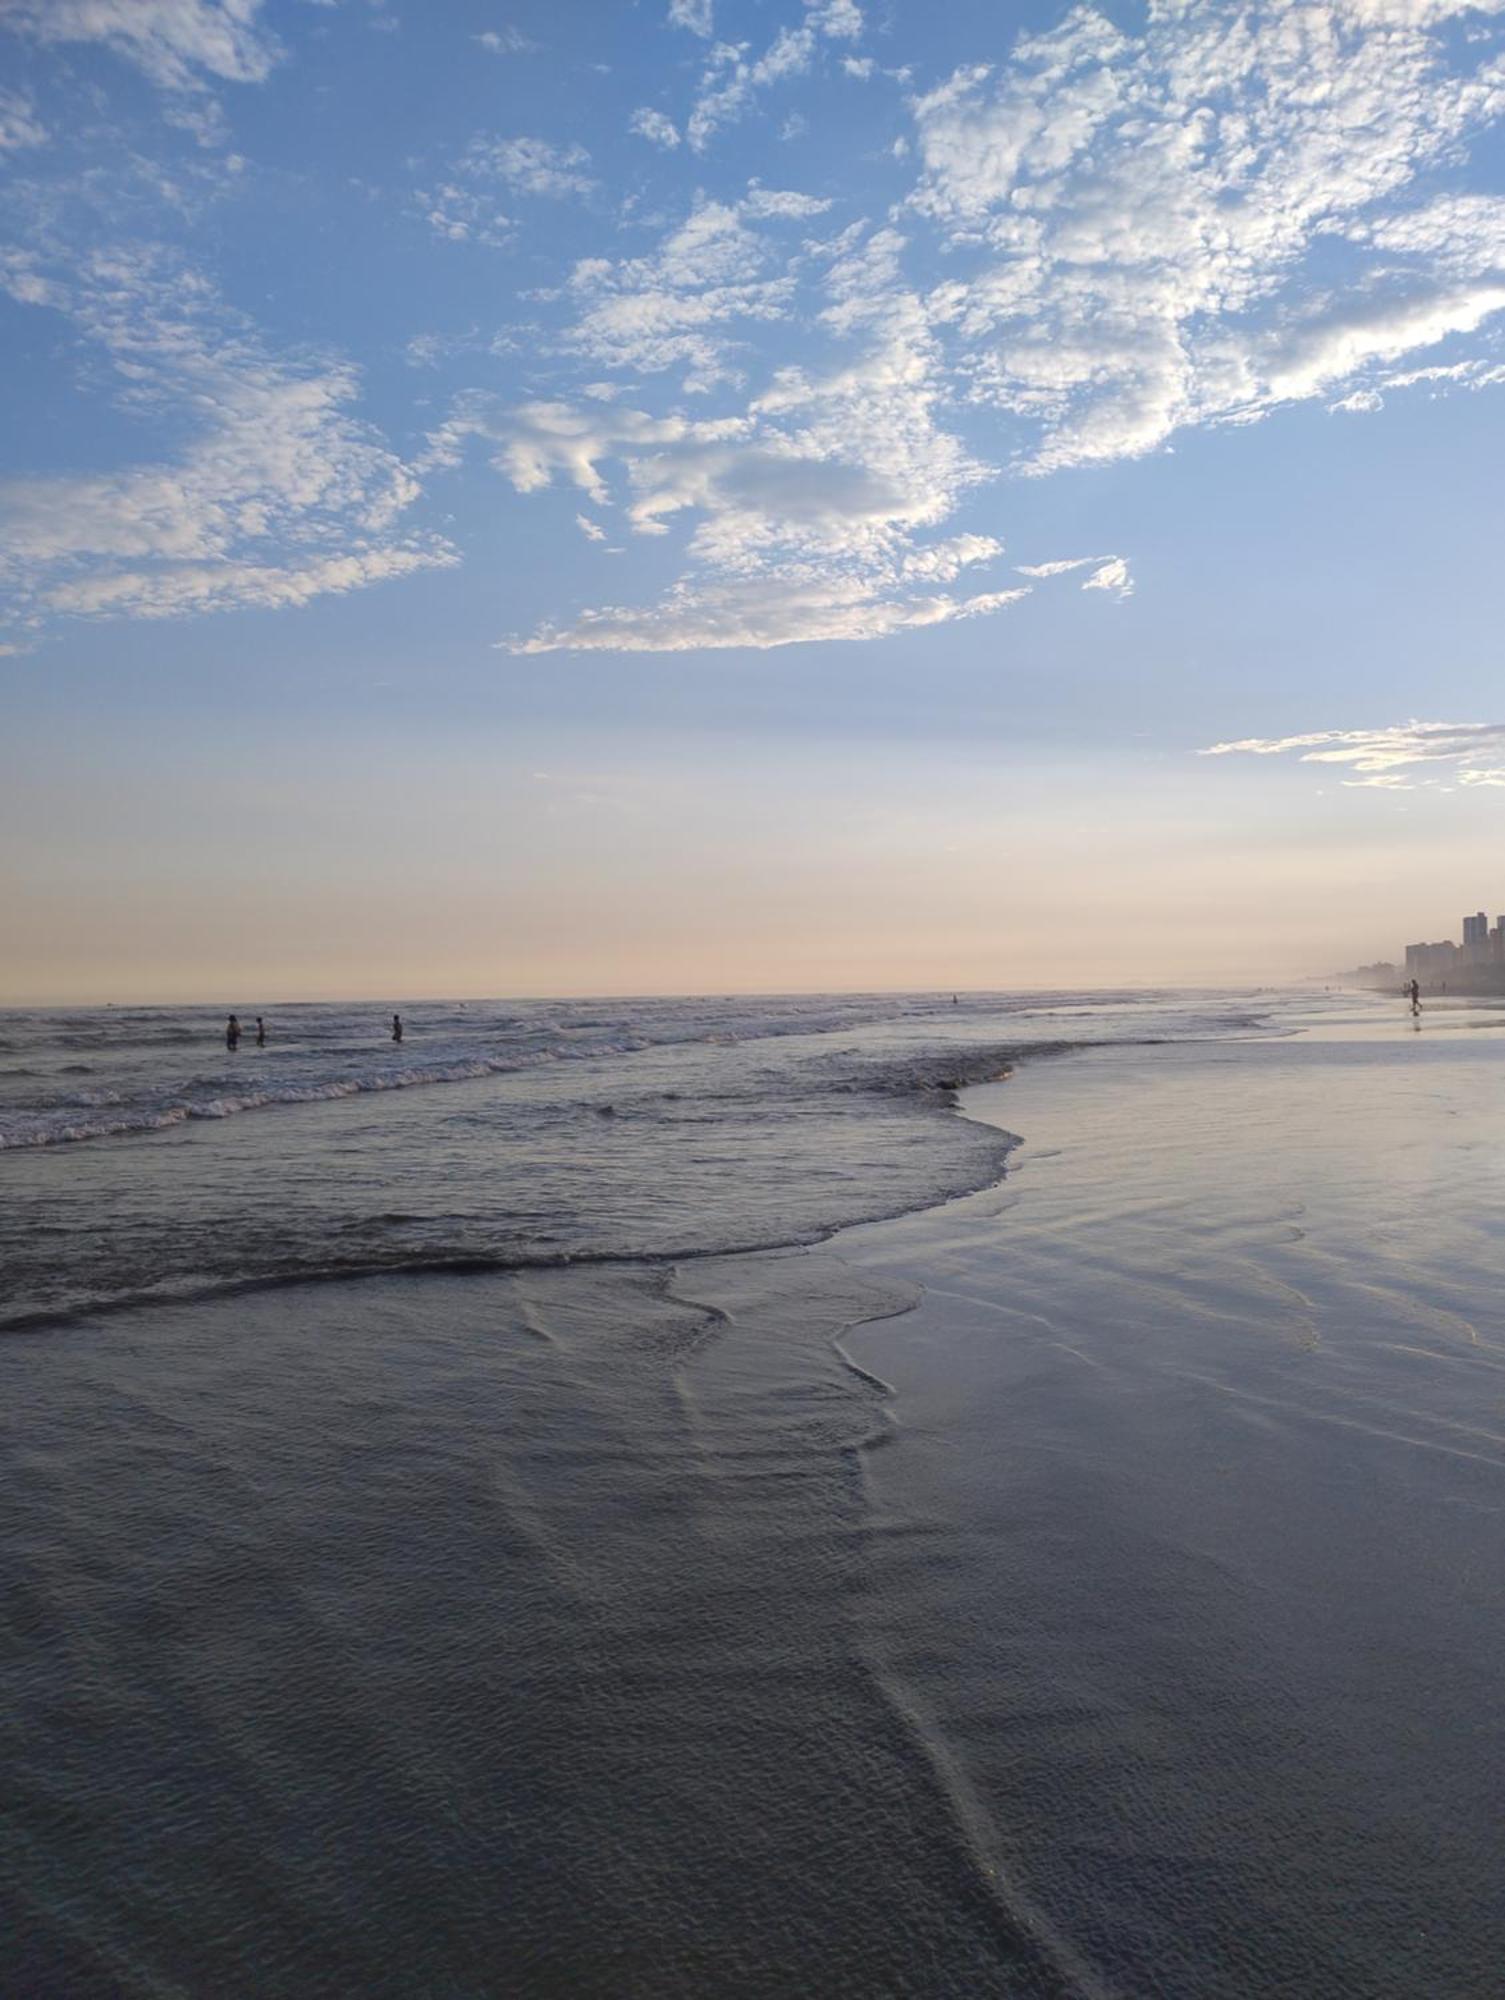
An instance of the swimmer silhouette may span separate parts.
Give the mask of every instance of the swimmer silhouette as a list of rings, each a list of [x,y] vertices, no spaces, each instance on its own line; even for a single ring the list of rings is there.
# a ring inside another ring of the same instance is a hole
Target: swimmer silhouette
[[[400,1044],[403,1039],[403,1024],[399,1014],[394,1013],[392,1017],[391,1038],[394,1044]]]

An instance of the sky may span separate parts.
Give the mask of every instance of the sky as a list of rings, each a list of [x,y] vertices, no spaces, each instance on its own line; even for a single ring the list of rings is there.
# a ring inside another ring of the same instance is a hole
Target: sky
[[[0,0],[0,1003],[1154,984],[1316,975],[1457,932],[1462,910],[1505,908],[1499,592],[1505,421],[1505,0],[1076,6],[861,0]]]

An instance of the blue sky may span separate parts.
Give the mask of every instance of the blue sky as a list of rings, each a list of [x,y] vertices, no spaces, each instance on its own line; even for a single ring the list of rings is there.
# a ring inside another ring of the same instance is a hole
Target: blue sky
[[[1428,0],[1100,9],[834,0],[666,0],[550,7],[439,0],[0,0],[3,615],[6,991],[12,998],[147,993],[627,990],[1272,976],[1390,950],[1490,898],[1505,750],[1494,694],[1505,363],[1505,8]]]

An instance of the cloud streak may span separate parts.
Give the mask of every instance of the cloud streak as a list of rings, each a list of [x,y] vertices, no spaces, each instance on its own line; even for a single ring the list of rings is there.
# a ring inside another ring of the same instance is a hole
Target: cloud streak
[[[1505,786],[1505,723],[1410,722],[1374,729],[1318,731],[1279,738],[1253,738],[1217,743],[1197,753],[1204,756],[1292,757],[1301,762],[1352,771],[1357,776],[1341,781],[1355,788],[1400,789]]]
[[[658,604],[648,607],[604,607],[584,612],[575,621],[546,626],[529,638],[500,642],[506,651],[526,655],[557,651],[672,652],[741,648],[765,650],[796,643],[869,640],[994,613],[1028,594],[1024,588],[957,598],[945,593],[887,594],[872,576],[843,579],[786,569],[773,577],[704,585],[679,584]]]

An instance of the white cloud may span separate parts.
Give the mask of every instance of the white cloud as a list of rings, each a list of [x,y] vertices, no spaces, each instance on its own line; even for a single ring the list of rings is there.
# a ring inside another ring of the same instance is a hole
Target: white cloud
[[[590,165],[590,153],[579,143],[557,144],[530,136],[505,139],[476,138],[466,150],[461,163],[462,171],[472,178],[494,177],[522,194],[556,199],[590,194],[598,183],[582,170]]]
[[[669,0],[668,21],[670,25],[686,29],[703,38],[707,38],[713,33],[713,11],[712,0]]]
[[[1505,723],[1412,722],[1375,729],[1321,731],[1271,739],[1252,738],[1215,744],[1198,753],[1205,756],[1251,755],[1260,757],[1295,756],[1299,762],[1346,768],[1359,775],[1341,782],[1354,788],[1400,789],[1493,786],[1505,783],[1505,771],[1492,761],[1505,752]]]
[[[712,50],[685,131],[693,151],[703,151],[716,132],[744,117],[759,92],[810,69],[817,41],[811,27],[791,28],[785,26],[758,60],[747,61],[746,45],[717,44]]]
[[[597,543],[604,543],[607,538],[604,530],[586,515],[577,512],[575,519],[576,525],[587,540]]]
[[[754,581],[736,581],[699,587],[680,585],[656,605],[645,607],[606,607],[586,612],[570,624],[546,627],[527,639],[502,642],[506,650],[527,655],[556,651],[667,652],[745,648],[764,650],[795,643],[866,640],[993,613],[1028,593],[1020,589],[957,599],[941,593],[899,596],[883,595],[872,581],[786,574]]]
[[[1401,389],[1423,384],[1444,384],[1471,383],[1489,371],[1478,361],[1468,361],[1447,365],[1437,365],[1388,373],[1382,377],[1385,388]]]
[[[1057,559],[1038,564],[1017,566],[1017,573],[1035,579],[1046,579],[1103,562],[1108,558],[1089,556],[1075,558]]]
[[[1133,595],[1134,586],[1127,559],[1121,556],[1086,556],[1051,560],[1042,563],[1017,566],[1017,573],[1033,579],[1049,579],[1086,568],[1093,572],[1080,585],[1083,590],[1101,590],[1120,597]]]
[[[131,408],[192,423],[192,434],[173,457],[102,472],[15,476],[0,481],[6,591],[25,616],[40,610],[153,617],[240,605],[292,604],[455,558],[433,538],[402,536],[397,525],[420,491],[413,471],[349,411],[359,385],[353,368],[335,361],[291,361],[272,354],[244,321],[224,308],[205,281],[164,252],[119,248],[96,253],[74,271],[49,276],[43,302],[70,315],[78,330],[112,362]],[[36,301],[35,270],[29,270],[15,295]]]
[[[472,38],[491,55],[502,56],[535,52],[539,45],[514,26],[510,24],[499,30],[485,30]]]
[[[650,376],[678,367],[692,389],[735,382],[736,341],[752,327],[789,316],[803,268],[818,276],[828,303],[818,320],[838,350],[830,365],[783,366],[735,412],[699,420],[616,402],[605,408],[565,398],[506,406],[494,398],[464,398],[433,438],[431,464],[451,464],[476,440],[519,493],[533,493],[562,478],[603,510],[616,508],[633,536],[679,536],[686,572],[656,607],[606,607],[534,635],[539,647],[782,644],[801,637],[856,637],[994,611],[1024,593],[1020,588],[955,599],[934,589],[1002,552],[996,537],[975,532],[934,539],[970,490],[992,475],[938,419],[950,392],[922,302],[899,281],[901,236],[857,222],[826,244],[804,243],[794,264],[773,240],[781,224],[806,222],[831,206],[827,198],[753,185],[739,204],[703,201],[644,258],[583,260],[567,287],[576,312],[561,342],[599,365]]]
[[[1102,563],[1082,584],[1082,590],[1102,590],[1124,599],[1133,594],[1134,586],[1126,560],[1121,557],[1113,557]]]
[[[1125,34],[1089,7],[1075,7],[1054,30],[1022,37],[1006,65],[965,68],[913,105],[922,171],[911,205],[934,223],[960,269],[930,296],[973,395],[1023,422],[1025,466],[1036,471],[1145,453],[1185,424],[1252,420],[1282,402],[1326,393],[1371,366],[1477,328],[1503,308],[1500,205],[1413,204],[1419,176],[1452,160],[1468,134],[1505,114],[1505,63],[1490,53],[1470,67],[1432,31],[1462,8],[1416,0],[1363,0],[1231,10],[1216,0],[1180,0],[1151,12],[1142,35]],[[1407,269],[1379,253],[1406,252],[1425,267]]]
[[[262,0],[0,0],[0,25],[45,43],[100,42],[133,62],[162,87],[179,90],[202,87],[206,78],[242,83],[259,82],[267,76],[280,53],[276,40],[261,26]]]
[[[515,224],[490,192],[447,180],[434,188],[416,190],[412,201],[416,212],[426,222],[435,235],[448,242],[472,242],[498,248],[512,238]]]
[[[629,121],[629,130],[665,150],[672,150],[680,144],[681,136],[673,121],[660,111],[647,107],[640,107],[633,112]]]
[[[1358,390],[1328,405],[1331,413],[1366,414],[1376,413],[1384,407],[1384,397],[1377,392],[1372,390]]]
[[[484,440],[496,465],[520,493],[535,492],[563,477],[601,508],[619,507],[635,535],[663,536],[683,522],[688,572],[657,606],[594,609],[514,643],[534,651],[568,647],[631,650],[778,644],[813,638],[859,638],[996,611],[1025,593],[1020,587],[956,599],[933,588],[1002,553],[997,538],[976,533],[926,540],[987,473],[935,419],[943,389],[919,302],[883,292],[865,321],[855,278],[847,278],[843,300],[866,343],[842,365],[823,372],[786,367],[739,415],[696,421],[617,406],[535,403],[506,408],[484,398],[463,404],[434,440],[434,462],[454,462],[470,437]],[[723,211],[704,248],[689,255],[698,266],[744,255]]]
[[[1249,424],[1300,400],[1358,413],[1404,383],[1475,389],[1499,378],[1489,330],[1505,312],[1505,199],[1436,191],[1475,135],[1505,115],[1505,58],[1449,28],[1467,10],[1446,0],[1166,1],[1130,30],[1079,4],[1045,32],[1022,34],[1006,60],[966,68],[912,100],[912,194],[883,214],[790,246],[786,231],[835,208],[832,197],[751,185],[742,199],[699,197],[689,218],[663,227],[631,196],[618,213],[629,226],[663,229],[646,253],[579,258],[561,290],[535,294],[560,310],[535,347],[539,366],[626,377],[610,410],[589,407],[589,389],[457,415],[435,437],[440,455],[478,437],[520,493],[568,481],[631,536],[669,538],[684,560],[677,584],[655,603],[589,609],[533,635],[537,645],[774,644],[786,634],[853,636],[964,614],[938,593],[961,566],[960,508],[997,470],[957,435],[958,410],[1019,470],[1033,475],[1160,450],[1181,426]],[[805,76],[873,73],[852,45],[864,22],[853,0],[807,0],[771,23],[767,42],[716,41],[710,8],[688,0],[672,17],[702,39],[688,113],[638,109],[630,127],[653,144],[698,151]],[[1031,580],[1076,574],[1076,588],[1122,600],[1135,588],[1126,556],[1106,553],[1023,566]],[[672,405],[687,390],[702,398],[700,422]],[[568,175],[588,162],[536,162]]]
[[[1321,393],[1329,384],[1348,378],[1371,361],[1385,361],[1438,343],[1452,333],[1473,331],[1487,318],[1505,308],[1505,282],[1421,295],[1348,304],[1284,327],[1264,341],[1257,376],[1261,394],[1279,400],[1303,398]]]
[[[820,198],[797,192],[764,188],[754,183],[740,204],[741,214],[754,219],[808,219],[828,211],[833,204],[830,199]]]
[[[835,39],[855,39],[861,36],[864,24],[862,12],[855,0],[805,0],[812,25],[824,36]]]
[[[794,280],[775,259],[765,238],[747,227],[742,207],[707,200],[664,237],[656,254],[629,260],[588,259],[576,265],[569,288],[581,308],[566,344],[600,366],[653,373],[683,368],[687,387],[701,391],[735,374],[730,362],[733,328],[783,318],[793,304]]]
[[[760,57],[751,58],[748,43],[716,42],[709,51],[684,132],[693,151],[704,151],[715,133],[746,116],[762,92],[812,71],[823,41],[856,39],[863,31],[863,15],[854,0],[806,0],[803,25],[782,25]],[[702,13],[695,0],[686,0],[685,12],[696,14],[697,33],[710,36],[709,4]],[[783,138],[797,136],[807,128],[802,115],[793,112],[784,120]],[[675,10],[679,0],[671,0],[671,19],[680,19]],[[844,59],[856,74],[864,73],[848,58]],[[685,18],[679,25],[696,25]]]
[[[906,579],[951,582],[968,566],[995,561],[1004,553],[1004,544],[993,537],[970,533],[917,549],[903,557],[899,570]],[[1014,594],[1021,596],[1028,593],[1020,591]]]
[[[23,92],[0,88],[0,154],[46,144],[48,134],[37,116],[31,100]]]
[[[1481,193],[1451,194],[1413,208],[1357,221],[1349,233],[1354,239],[1388,251],[1421,259],[1429,266],[1439,264],[1459,277],[1474,278],[1505,272],[1505,196]]]
[[[590,154],[579,144],[557,145],[540,139],[524,137],[500,139],[476,137],[454,163],[451,176],[432,187],[414,190],[412,205],[436,236],[446,241],[501,247],[513,241],[517,219],[503,207],[495,189],[498,183],[517,196],[555,199],[589,196],[598,184],[584,169],[590,165]]]
[[[557,475],[567,479],[599,505],[610,504],[601,464],[612,458],[630,459],[638,452],[652,453],[663,447],[713,440],[736,433],[737,425],[694,424],[680,416],[656,418],[634,410],[600,406],[584,409],[561,401],[537,401],[509,407],[490,396],[474,392],[461,397],[450,417],[432,435],[425,466],[459,465],[469,442],[476,439],[492,447],[492,462],[521,494],[546,489]]]
[[[159,619],[220,610],[301,608],[322,595],[341,594],[427,568],[451,566],[459,560],[454,552],[439,546],[421,547],[364,548],[342,554],[269,565],[233,560],[192,564],[165,563],[145,569],[104,571],[51,586],[42,593],[42,603],[51,611],[82,616],[124,616]]]

